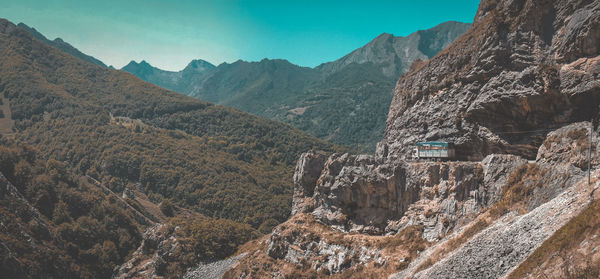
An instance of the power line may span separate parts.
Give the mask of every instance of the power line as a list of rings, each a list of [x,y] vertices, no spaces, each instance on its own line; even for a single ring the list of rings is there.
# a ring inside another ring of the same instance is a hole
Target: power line
[[[578,123],[582,122],[580,121],[575,121],[577,122],[572,122],[564,123],[560,126],[557,126],[552,128],[533,130],[516,131],[508,132],[497,132],[491,131],[495,134],[521,134],[539,132],[543,132],[554,131],[561,128],[571,124]]]

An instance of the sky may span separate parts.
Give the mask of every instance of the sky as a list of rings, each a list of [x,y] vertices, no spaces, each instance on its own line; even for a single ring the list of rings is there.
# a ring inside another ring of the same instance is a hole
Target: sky
[[[277,59],[286,59],[295,64],[311,67],[337,59],[367,43],[381,33],[391,33],[397,36],[405,36],[415,31],[429,28],[446,21],[472,22],[480,0],[262,0],[95,0],[0,0],[0,17],[5,18],[16,24],[22,22],[36,29],[50,39],[60,37],[81,51],[119,69],[132,60],[139,61],[143,60],[162,69],[176,71],[183,69],[192,59],[202,59],[217,65],[224,62],[230,63],[240,59],[248,61],[258,61],[264,58]]]

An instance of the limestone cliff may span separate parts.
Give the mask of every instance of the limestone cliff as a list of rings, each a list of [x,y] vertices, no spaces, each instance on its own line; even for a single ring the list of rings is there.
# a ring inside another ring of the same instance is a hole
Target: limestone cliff
[[[225,274],[225,278],[277,277],[309,278],[331,276],[339,278],[500,278],[513,274],[529,274],[533,255],[543,254],[548,239],[564,239],[560,232],[595,204],[600,186],[597,151],[597,133],[585,119],[598,119],[600,99],[600,1],[482,0],[471,30],[431,60],[413,64],[411,71],[398,81],[389,113],[385,139],[379,144],[375,155],[335,154],[329,157],[313,152],[305,153],[299,160],[294,177],[295,190],[291,219],[275,228],[272,234],[247,245],[241,250],[248,255]],[[444,140],[456,142],[459,162],[422,162],[407,161],[408,150],[419,140]],[[589,266],[598,266],[600,261],[594,256]],[[597,243],[588,232],[586,243]],[[590,184],[585,176],[588,170],[592,174]],[[586,254],[597,250],[588,244]],[[560,278],[569,275],[558,272]]]
[[[426,62],[413,64],[412,70],[398,81],[389,113],[384,143],[388,145],[390,154],[394,156],[405,157],[408,146],[419,140],[446,140],[456,142],[460,159],[482,159],[485,155],[499,152],[516,154],[533,159],[539,145],[548,131],[569,123],[590,119],[597,116],[600,95],[600,2],[577,0],[562,1],[528,0],[482,0],[472,28],[433,59]]]

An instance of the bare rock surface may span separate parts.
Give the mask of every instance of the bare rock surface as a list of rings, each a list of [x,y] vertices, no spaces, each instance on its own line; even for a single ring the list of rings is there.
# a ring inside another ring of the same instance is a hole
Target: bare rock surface
[[[600,188],[600,183],[596,182],[595,185],[588,186],[586,181],[582,181],[576,185],[569,188],[557,197],[522,216],[508,216],[500,220],[494,225],[483,231],[454,253],[426,270],[418,273],[411,278],[500,278],[506,275],[509,271],[517,266],[545,240],[572,218],[582,211],[590,203],[589,194],[595,189]],[[390,278],[403,278],[400,276],[393,276]],[[595,176],[600,175],[598,171]]]
[[[223,260],[205,264],[203,264],[195,268],[188,271],[183,277],[185,279],[218,279],[222,278],[223,274],[240,259],[246,255],[246,253],[242,253],[242,254]]]
[[[561,1],[507,1],[486,0],[481,2],[475,22],[471,29],[433,59],[413,66],[412,71],[402,77],[397,84],[387,121],[385,140],[391,156],[406,157],[412,143],[423,140],[445,140],[455,142],[461,159],[482,159],[489,153],[510,153],[533,159],[541,142],[550,130],[572,122],[587,120],[598,115],[600,100],[599,58],[600,50],[600,2],[579,0]]]
[[[143,240],[140,246],[133,254],[126,263],[120,266],[113,278],[164,278],[165,269],[169,261],[169,257],[175,250],[179,244],[170,226],[159,223],[145,230],[143,236]]]
[[[316,184],[311,191],[307,191],[305,185],[296,181],[293,212],[307,212],[313,207],[312,213],[317,219],[341,231],[375,234],[395,234],[403,228],[414,225],[425,225],[425,238],[431,241],[441,237],[454,228],[455,224],[464,224],[476,216],[481,209],[498,200],[501,193],[501,189],[510,173],[522,164],[527,163],[525,159],[512,155],[491,155],[482,162],[412,162],[412,163],[385,161],[372,156],[362,155],[357,156],[333,154],[323,163],[321,158],[316,165],[323,167],[317,180],[315,164],[308,158],[313,158],[314,154],[308,153],[300,157],[295,178],[306,177],[305,170],[311,169],[310,181]]]

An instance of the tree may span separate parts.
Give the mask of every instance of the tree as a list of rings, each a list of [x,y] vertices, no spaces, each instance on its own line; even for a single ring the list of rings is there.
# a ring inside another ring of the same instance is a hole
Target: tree
[[[163,214],[168,217],[173,217],[174,215],[174,207],[169,199],[165,199],[161,202],[160,207],[160,209]]]

